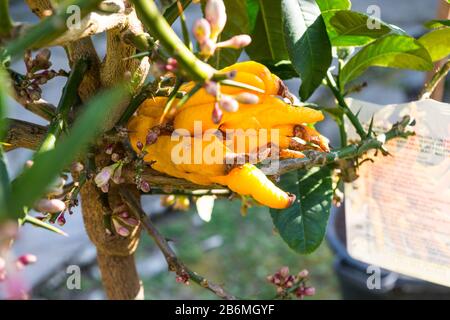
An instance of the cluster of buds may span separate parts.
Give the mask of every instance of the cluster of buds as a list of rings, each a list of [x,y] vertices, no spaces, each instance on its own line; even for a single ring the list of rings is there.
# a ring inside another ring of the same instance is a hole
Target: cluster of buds
[[[217,82],[209,81],[204,84],[204,87],[207,93],[217,98],[213,109],[212,116],[212,121],[216,124],[220,123],[222,119],[223,115],[223,111],[230,112],[237,112],[239,109],[239,104],[255,104],[259,103],[259,97],[256,95],[248,92],[244,92],[234,95],[230,95],[224,94],[220,92],[220,86]]]
[[[178,62],[175,58],[171,57],[170,57],[165,61],[161,59],[157,59],[155,56],[153,60],[157,60],[152,63],[150,73],[156,78],[154,79],[158,79],[162,77],[168,73],[175,73],[178,69]]]
[[[116,234],[123,237],[128,237],[131,233],[131,229],[137,227],[139,224],[139,220],[129,214],[127,205],[121,204],[114,209],[111,216],[111,226]],[[108,228],[106,228],[106,234],[112,234],[112,231]]]
[[[34,59],[33,58],[30,51],[26,51],[24,58],[26,69],[26,73],[24,76],[15,75],[14,87],[20,98],[28,102],[39,100],[42,94],[42,90],[40,86],[45,84],[50,80],[57,76],[67,76],[67,74],[64,70],[57,71],[50,69],[52,63],[50,62],[51,52],[47,49],[41,49],[36,55]]]
[[[226,24],[227,18],[226,9],[223,0],[207,0],[205,7],[205,18],[200,19],[195,22],[193,28],[193,33],[199,45],[201,56],[206,59],[212,56],[218,48],[227,48],[240,49],[251,44],[251,36],[243,34],[235,36],[222,42],[217,42],[219,36]]]
[[[309,273],[307,270],[302,270],[296,275],[291,275],[288,267],[284,266],[274,274],[267,277],[267,280],[271,283],[276,286],[277,294],[280,298],[286,299],[290,299],[294,296],[300,299],[304,298],[306,296],[311,296],[315,294],[315,287],[307,287],[305,283],[308,277]]]
[[[177,283],[181,283],[187,285],[191,284],[190,283],[189,281],[190,277],[189,274],[183,270],[182,271],[177,273],[176,280]]]
[[[94,182],[96,183],[97,187],[101,189],[106,194],[109,190],[111,181],[116,184],[122,184],[125,180],[122,176],[122,169],[124,165],[130,162],[128,158],[122,155],[119,151],[115,152],[116,144],[110,144],[105,149],[105,153],[110,156],[111,160],[113,163],[109,165],[102,168],[97,174],[94,178]]]

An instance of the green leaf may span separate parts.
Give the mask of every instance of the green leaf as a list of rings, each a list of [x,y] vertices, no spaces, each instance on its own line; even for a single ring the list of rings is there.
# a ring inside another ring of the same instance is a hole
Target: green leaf
[[[369,43],[391,32],[390,26],[380,21],[380,28],[370,29],[367,24],[368,19],[373,19],[366,15],[358,12],[344,10],[337,10],[331,14],[327,14],[326,21],[328,34],[333,46],[361,46]]]
[[[318,5],[322,13],[329,11],[336,10],[350,10],[351,8],[351,2],[348,0],[315,0]]]
[[[383,37],[368,45],[363,48],[349,60],[342,70],[340,76],[341,85],[343,86],[363,73],[368,68],[372,66],[386,67],[417,70],[422,71],[432,70],[433,66],[430,56],[425,48],[416,40],[408,36],[394,34]]]
[[[427,33],[418,39],[418,40],[428,51],[431,57],[432,61],[437,61],[442,59],[446,57],[450,54],[450,28],[445,27],[443,28],[435,29]]]
[[[236,35],[249,33],[249,20],[246,9],[246,2],[241,0],[226,0],[224,1],[228,18],[224,29],[220,36],[219,41],[227,40]],[[220,48],[222,49],[217,50],[214,56],[210,59],[209,63],[219,70],[227,66],[231,65],[237,61],[243,49]]]
[[[246,52],[252,60],[263,63],[267,65],[274,65],[283,60],[289,60],[289,58],[283,36],[282,18],[280,1],[268,0],[246,0],[250,34],[252,38],[252,42],[245,50]]]
[[[282,0],[282,8],[286,43],[291,60],[295,69],[299,74],[302,81],[300,88],[299,94],[302,100],[306,101],[321,83],[332,61],[331,46],[327,33],[324,21],[321,15],[319,7],[311,0]]]
[[[1,144],[0,145],[0,222],[10,216],[10,212],[8,209],[8,201],[11,195],[9,176],[7,168],[7,163],[3,148]],[[7,90],[6,86],[7,80],[6,72],[1,65],[0,68],[0,143],[3,139],[6,129],[7,124],[6,123],[5,118],[7,110],[6,100],[7,96]]]
[[[293,78],[297,78],[299,76],[292,64],[291,61],[287,60],[282,60],[277,63],[273,64],[269,62],[261,62],[269,68],[271,72],[275,74],[279,77],[284,80]]]
[[[302,170],[291,172],[282,176],[280,182],[280,187],[284,190],[291,192],[297,196],[297,200],[290,208],[282,210],[271,209],[271,215],[275,226],[283,240],[294,250],[299,253],[304,254],[313,252],[321,243],[324,237],[331,207],[332,197],[332,186],[331,169],[328,167],[315,168],[308,171]]]
[[[51,225],[40,220],[34,217],[27,215],[22,219],[19,220],[22,225],[27,223],[39,228],[40,228],[56,233],[63,236],[69,236],[65,232],[58,228],[53,225]]]
[[[171,26],[176,20],[179,16],[179,11],[177,2],[175,2],[167,8],[164,12],[163,15],[164,17]],[[184,9],[185,9],[191,4],[192,0],[179,0],[183,8]]]
[[[54,149],[41,153],[35,156],[33,166],[22,173],[12,184],[12,199],[11,197],[12,210],[18,218],[22,213],[22,208],[25,206],[31,207],[35,201],[42,197],[48,187],[58,176],[74,159],[78,155],[83,152],[89,142],[97,135],[102,123],[109,113],[113,113],[115,108],[122,100],[124,96],[124,89],[120,88],[116,88],[105,91],[94,98],[86,105],[86,111],[80,116],[67,136],[61,139]]]
[[[450,27],[450,20],[446,19],[433,19],[435,20],[431,20],[425,23],[424,26],[430,29],[434,29],[446,26],[449,27]]]

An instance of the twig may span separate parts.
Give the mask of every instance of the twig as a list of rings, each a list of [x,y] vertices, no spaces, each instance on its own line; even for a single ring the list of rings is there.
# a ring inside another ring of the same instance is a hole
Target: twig
[[[33,150],[37,149],[41,143],[45,136],[47,132],[47,127],[24,121],[15,119],[7,119],[7,123],[9,124],[9,128],[6,134],[4,147],[5,151],[9,151],[13,150],[17,148],[25,148]]]
[[[356,131],[363,141],[366,137],[366,133],[359,120],[357,117],[351,110],[348,106],[343,96],[337,87],[332,75],[329,72],[327,75],[327,84],[333,93],[333,94],[338,102],[339,105],[342,109],[354,127],[355,127]]]
[[[161,14],[153,0],[132,0],[135,6],[139,16],[142,22],[155,37],[169,53],[175,57],[180,64],[183,70],[191,76],[194,80],[205,81],[211,78],[216,71],[214,68],[198,59],[184,44],[179,38]]]
[[[443,66],[439,68],[428,83],[426,83],[419,97],[420,100],[430,98],[430,97],[440,82],[445,78],[447,74],[450,70],[450,60],[448,60]]]
[[[139,218],[147,232],[153,239],[163,254],[167,262],[170,271],[174,272],[182,279],[186,281],[191,280],[202,287],[212,292],[223,299],[230,300],[235,300],[236,297],[227,292],[222,286],[209,281],[205,278],[192,271],[181,262],[168,243],[165,237],[160,234],[158,230],[150,219],[142,209],[140,205],[126,187],[121,187],[119,191],[123,200],[134,214]]]
[[[52,104],[42,99],[41,99],[34,101],[28,101],[25,99],[16,95],[14,97],[16,101],[26,109],[31,112],[39,116],[44,119],[49,121],[55,116],[56,112],[56,107]]]

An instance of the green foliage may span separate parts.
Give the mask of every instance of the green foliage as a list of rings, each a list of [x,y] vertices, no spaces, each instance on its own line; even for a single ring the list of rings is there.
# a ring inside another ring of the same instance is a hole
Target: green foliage
[[[295,194],[297,198],[295,202],[290,208],[283,210],[272,209],[271,214],[274,224],[280,235],[290,248],[301,254],[305,254],[313,252],[320,244],[324,237],[331,207],[332,197],[332,187],[331,170],[328,166],[321,168],[315,168],[308,171],[302,170],[291,172],[282,176],[279,185],[283,189]]]
[[[450,20],[440,19],[435,19],[429,21],[424,24],[425,26],[426,27],[430,29],[434,29],[446,26],[449,27],[450,27]]]
[[[299,94],[303,101],[307,100],[321,83],[331,63],[332,58],[331,51],[331,45],[327,33],[324,21],[321,15],[319,7],[312,0],[282,0],[282,9],[284,22],[285,38],[290,58],[296,71],[298,72],[302,81]]]
[[[285,77],[298,76],[290,65],[290,60],[284,40],[282,25],[282,21],[281,2],[270,0],[246,0],[249,23],[249,28],[252,39],[252,43],[246,48],[246,52],[252,60],[265,64],[270,69],[276,73],[277,69],[281,64],[283,65],[282,72]]]
[[[19,218],[22,214],[22,208],[32,206],[35,201],[42,197],[48,187],[58,176],[84,149],[89,142],[95,137],[102,122],[109,113],[113,112],[116,105],[120,102],[124,95],[124,90],[120,88],[115,88],[100,94],[87,104],[85,112],[80,116],[67,136],[60,141],[53,149],[36,155],[34,159],[34,165],[30,168],[25,170],[12,184],[12,196],[9,202],[12,213]]]
[[[247,14],[245,1],[239,0],[225,0],[225,4],[228,17],[227,22],[223,31],[220,36],[219,41],[227,40],[233,36],[240,34],[245,34],[249,33],[249,19]],[[220,48],[210,60],[209,63],[216,68],[221,69],[227,66],[231,65],[237,61],[242,51],[242,50],[227,48]]]
[[[383,37],[364,47],[348,61],[342,70],[340,76],[340,81],[342,86],[359,76],[368,68],[373,66],[399,68],[423,71],[431,70],[433,66],[430,56],[426,49],[414,38],[407,36],[394,34]]]
[[[428,51],[431,57],[432,61],[437,61],[442,59],[446,57],[450,54],[450,27],[444,27],[442,28],[435,29],[420,37],[418,40]]]
[[[315,0],[318,5],[322,13],[323,13],[335,10],[350,10],[351,6],[351,2],[348,0]]]
[[[360,46],[365,45],[377,39],[378,38],[391,32],[390,26],[380,21],[380,28],[368,29],[367,22],[369,18],[367,15],[357,12],[346,10],[338,10],[326,15],[325,19],[330,40],[333,46]]]
[[[7,169],[7,164],[5,156],[2,145],[0,144],[0,222],[5,219],[9,216],[9,212],[7,206],[7,201],[10,197],[11,194],[9,177]],[[3,139],[4,134],[6,129],[6,124],[5,120],[7,105],[6,107],[7,87],[6,89],[7,80],[6,73],[0,65],[0,143]]]

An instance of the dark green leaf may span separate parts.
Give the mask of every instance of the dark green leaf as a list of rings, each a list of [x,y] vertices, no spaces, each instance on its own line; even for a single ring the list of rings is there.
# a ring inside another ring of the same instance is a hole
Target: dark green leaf
[[[327,21],[327,28],[330,40],[334,46],[359,46],[367,44],[377,39],[378,38],[391,32],[389,25],[379,21],[380,27],[378,28],[370,29],[367,24],[368,19],[372,19],[370,17],[364,14],[357,12],[345,10],[339,10],[334,12],[331,14],[327,14],[326,23]]]
[[[227,22],[223,31],[220,36],[219,41],[227,40],[236,35],[249,33],[249,19],[247,14],[245,1],[241,0],[224,0],[228,17]],[[240,50],[228,48],[222,48],[217,50],[214,56],[209,61],[211,65],[218,69],[221,69],[227,66],[231,65],[237,61],[243,49]]]
[[[11,215],[8,209],[8,203],[11,194],[9,176],[7,169],[7,165],[6,158],[4,153],[3,146],[0,143],[0,220],[1,221],[5,219]],[[5,120],[6,112],[7,104],[6,106],[7,90],[6,85],[8,80],[7,79],[6,72],[1,65],[0,68],[0,142],[3,141],[4,134],[6,130],[6,124]]]
[[[422,36],[418,40],[428,51],[433,61],[437,61],[442,59],[446,57],[450,54],[450,29],[448,26],[443,28],[435,29]]]
[[[176,20],[179,16],[179,11],[177,2],[175,2],[167,8],[164,12],[163,15],[164,17],[171,26]],[[183,8],[184,9],[190,5],[192,1],[193,0],[179,0]]]
[[[342,70],[340,76],[341,85],[343,86],[363,73],[368,68],[372,66],[387,67],[424,71],[431,70],[433,66],[430,56],[425,48],[416,40],[408,36],[394,34],[383,37],[368,45],[363,48],[349,60]]]
[[[426,27],[430,29],[434,29],[446,26],[449,27],[450,27],[450,20],[446,19],[435,19],[429,21],[424,24],[425,26]]]
[[[299,74],[302,80],[299,94],[302,100],[306,101],[321,83],[331,63],[332,58],[331,49],[331,45],[327,33],[324,21],[321,15],[319,7],[311,0],[282,0],[282,8],[286,43],[291,60],[295,69]]]
[[[268,0],[246,0],[248,16],[249,16],[249,28],[252,39],[252,43],[245,49],[250,58],[255,61],[267,63],[269,65],[274,65],[283,60],[289,60],[289,58],[283,36],[282,18],[280,1]]]
[[[22,214],[22,208],[25,206],[31,207],[35,201],[42,197],[48,187],[58,176],[74,159],[78,155],[83,152],[87,145],[97,134],[105,118],[114,111],[115,106],[123,99],[124,94],[124,90],[120,88],[115,88],[100,94],[94,98],[87,104],[85,112],[80,116],[67,136],[61,139],[54,149],[36,155],[33,166],[22,173],[17,179],[13,181],[11,203],[14,214],[18,217]]]
[[[282,176],[280,182],[280,187],[284,190],[288,191],[296,195],[297,199],[293,205],[289,208],[284,210],[279,210],[271,209],[271,215],[275,226],[283,240],[294,250],[299,253],[304,254],[313,252],[321,243],[324,237],[331,207],[332,197],[332,187],[331,170],[328,166],[321,168],[315,168],[308,171],[303,170],[291,172]]]
[[[276,74],[279,77],[284,80],[298,77],[299,76],[292,64],[291,61],[287,60],[282,60],[275,64],[271,64],[270,62],[266,62],[262,61],[261,63],[262,63],[268,67],[272,73]]]

